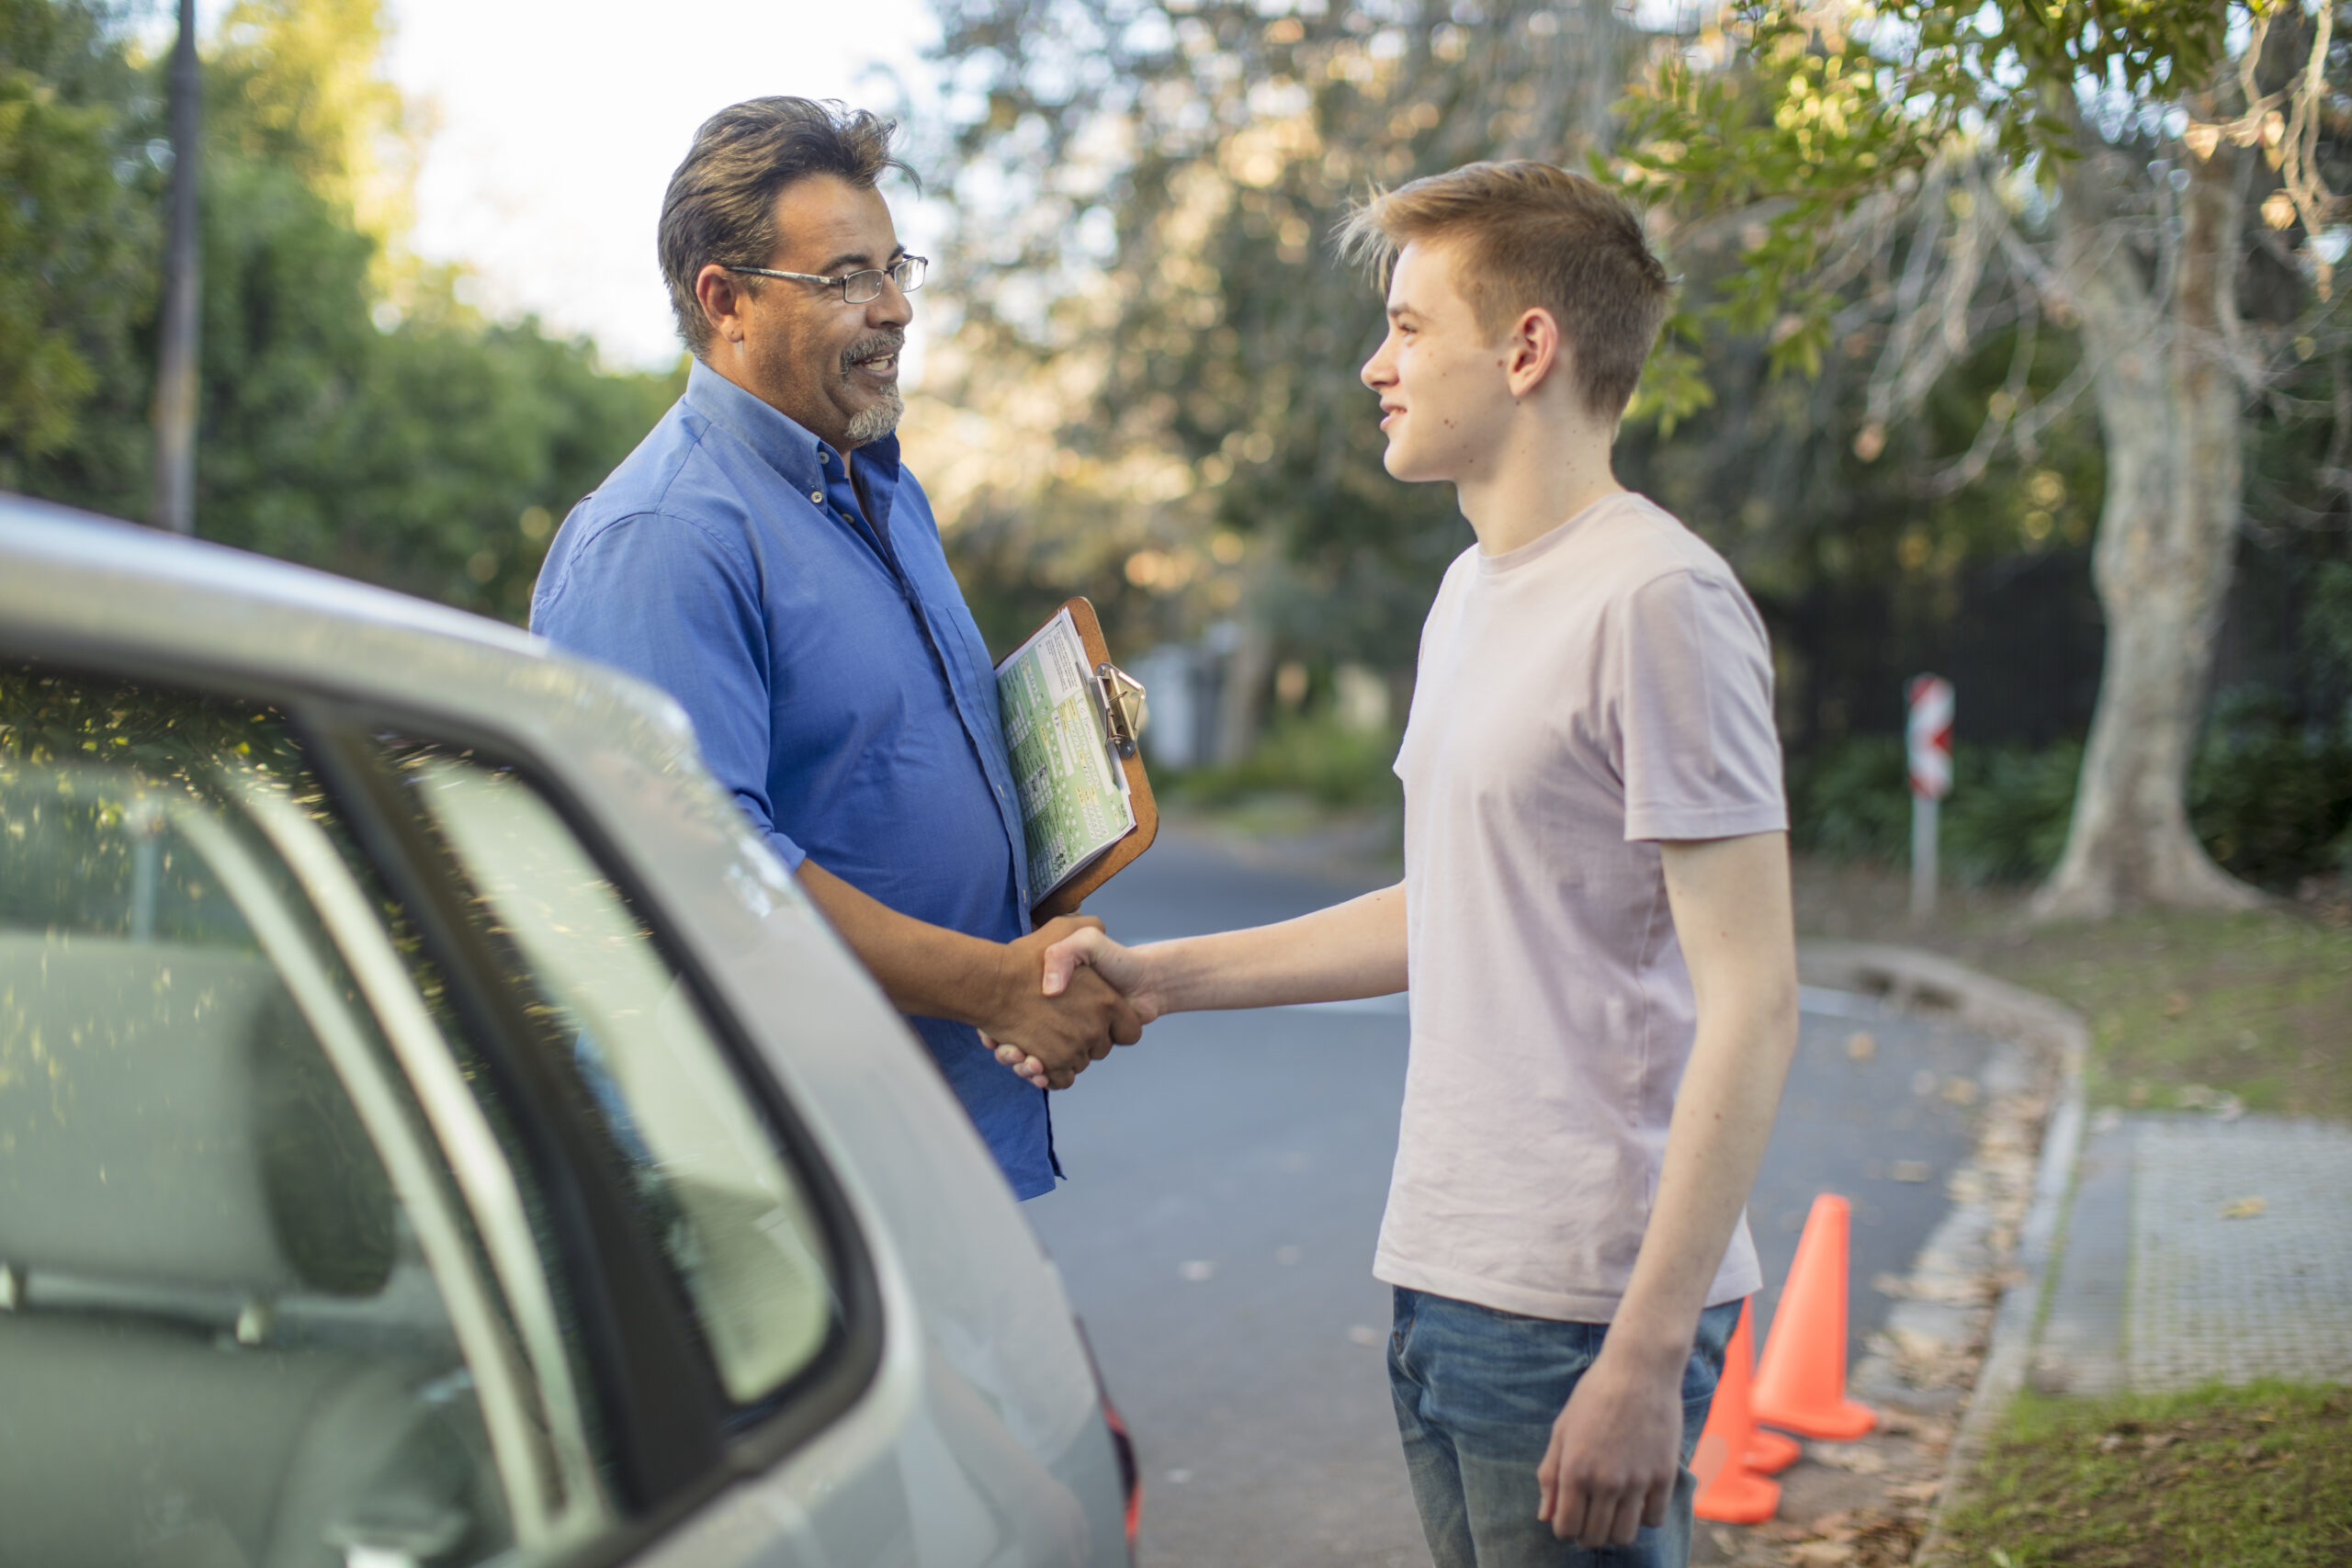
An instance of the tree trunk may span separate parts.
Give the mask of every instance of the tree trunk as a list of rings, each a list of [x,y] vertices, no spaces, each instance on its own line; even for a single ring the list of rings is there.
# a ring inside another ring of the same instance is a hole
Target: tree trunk
[[[2190,161],[2188,186],[2166,211],[2167,190],[2154,190],[2170,258],[2151,288],[2098,186],[2123,177],[2117,160],[2093,153],[2068,175],[2059,215],[2064,280],[2091,359],[2107,464],[2106,492],[2092,563],[2108,631],[2105,667],[2062,861],[2033,900],[2037,917],[2101,919],[2138,904],[2216,908],[2253,908],[2262,896],[2218,868],[2190,830],[2186,802],[2187,779],[2206,703],[2216,638],[2232,574],[2242,486],[2242,392],[2225,349],[2233,315],[2241,219],[2234,160],[2226,141],[2209,161]]]

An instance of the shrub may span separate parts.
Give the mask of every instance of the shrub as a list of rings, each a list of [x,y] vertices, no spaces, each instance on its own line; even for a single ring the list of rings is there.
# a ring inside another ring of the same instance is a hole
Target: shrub
[[[1207,806],[1229,805],[1256,794],[1304,794],[1324,807],[1345,808],[1401,806],[1401,785],[1392,770],[1399,738],[1392,728],[1359,732],[1342,727],[1329,713],[1278,718],[1248,758],[1231,764],[1191,770],[1169,779],[1165,792],[1176,798]]]
[[[2198,832],[2218,863],[2237,875],[2272,887],[2290,887],[2303,876],[2328,870],[2352,870],[2352,737],[2343,727],[2317,731],[2291,723],[2276,699],[2258,691],[2225,693],[2218,702],[2190,777],[2189,807]]]
[[[1963,745],[1955,748],[1953,793],[1943,804],[1939,837],[1944,875],[1964,885],[2032,880],[2052,867],[2064,841],[2082,750],[2077,742],[2042,749]],[[1798,850],[1833,859],[1908,863],[1912,807],[1903,743],[1899,737],[1865,735],[1790,761],[1788,775],[1792,840]]]
[[[2292,723],[2274,696],[2233,692],[2218,701],[2192,768],[2188,799],[2193,829],[2217,862],[2235,875],[2284,890],[2314,873],[2352,872],[2352,731],[2313,729]],[[1941,847],[1944,873],[1961,885],[2030,882],[2048,874],[2064,847],[2083,753],[2082,742],[2070,740],[2041,749],[1962,744],[1955,748],[1955,788],[1942,807]],[[1860,736],[1790,761],[1788,775],[1793,843],[1801,851],[1833,859],[1908,863],[1911,806],[1900,738]]]

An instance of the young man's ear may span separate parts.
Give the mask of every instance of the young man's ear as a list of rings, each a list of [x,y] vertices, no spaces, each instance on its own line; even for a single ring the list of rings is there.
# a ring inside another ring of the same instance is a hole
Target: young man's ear
[[[1549,310],[1532,308],[1524,311],[1513,324],[1507,338],[1504,366],[1511,394],[1516,400],[1532,394],[1561,367],[1567,352],[1556,321]]]

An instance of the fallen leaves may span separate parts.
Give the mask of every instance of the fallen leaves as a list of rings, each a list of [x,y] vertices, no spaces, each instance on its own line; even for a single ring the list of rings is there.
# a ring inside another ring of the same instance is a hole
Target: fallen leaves
[[[1873,1448],[1859,1444],[1816,1442],[1809,1450],[1815,1460],[1832,1468],[1860,1475],[1883,1474],[1889,1468],[1886,1455]]]

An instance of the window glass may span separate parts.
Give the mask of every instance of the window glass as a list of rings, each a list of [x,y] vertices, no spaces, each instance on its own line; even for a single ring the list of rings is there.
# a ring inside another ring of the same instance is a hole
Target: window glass
[[[641,920],[546,800],[515,774],[428,747],[400,749],[397,764],[536,998],[554,1045],[568,1055],[628,1178],[641,1211],[684,1287],[728,1395],[740,1404],[760,1400],[812,1364],[833,1333],[840,1315],[822,1233],[765,1120],[722,1053],[694,998]]]
[[[253,813],[261,802],[320,834],[330,818],[286,723],[273,711],[0,665],[0,1390],[1,1556],[29,1562],[473,1563],[557,1542],[592,1500],[566,1488],[540,1392],[465,1202],[365,995],[297,873]]]

